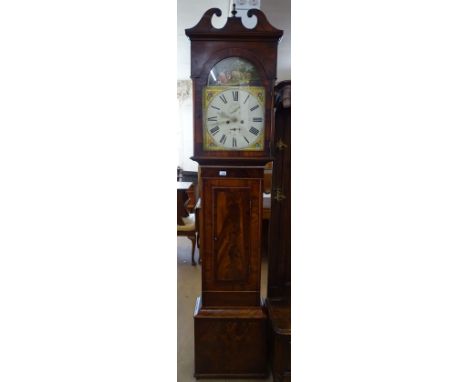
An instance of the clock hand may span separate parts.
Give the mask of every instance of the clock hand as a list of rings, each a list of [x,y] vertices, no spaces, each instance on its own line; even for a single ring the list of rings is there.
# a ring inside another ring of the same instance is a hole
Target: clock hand
[[[240,105],[238,106],[230,113],[231,115],[238,111],[240,109]]]

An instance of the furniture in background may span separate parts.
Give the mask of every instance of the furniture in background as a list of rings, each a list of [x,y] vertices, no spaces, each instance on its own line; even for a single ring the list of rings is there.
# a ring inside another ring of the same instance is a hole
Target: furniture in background
[[[262,225],[262,255],[266,258],[268,251],[268,241],[269,221],[271,213],[271,194],[272,176],[273,162],[269,162],[264,166],[263,189],[263,202]]]
[[[177,170],[177,182],[187,182],[192,184],[186,191],[189,200],[187,201],[186,208],[189,213],[194,212],[195,207],[196,203],[199,198],[198,183],[199,183],[198,172],[196,171],[187,171],[178,165]]]
[[[271,208],[271,200],[272,182],[273,162],[268,162],[264,167],[263,190],[263,220],[270,220]]]
[[[273,377],[275,382],[285,382],[291,380],[291,308],[290,304],[291,298],[291,183],[290,175],[291,171],[291,108],[290,97],[291,81],[282,81],[275,88],[275,134],[273,142],[273,155],[274,159],[271,192],[271,214],[269,224],[268,255],[268,280],[267,303],[269,330],[269,341],[270,359]]]
[[[195,248],[198,244],[197,239],[197,234],[198,228],[196,220],[196,216],[195,212],[191,212],[187,211],[187,205],[190,200],[189,196],[187,192],[193,184],[190,182],[177,182],[177,236],[184,236],[188,238],[192,241],[192,251],[191,253],[192,265],[196,265],[194,257],[195,252]]]
[[[198,263],[201,264],[202,262],[202,253],[200,243],[200,236],[201,215],[202,217],[201,210],[201,198],[198,198],[197,202],[194,209],[197,237],[197,245],[199,256],[199,258]]]
[[[177,168],[177,179],[178,183],[179,181],[183,181],[183,171],[181,167],[179,165]]]

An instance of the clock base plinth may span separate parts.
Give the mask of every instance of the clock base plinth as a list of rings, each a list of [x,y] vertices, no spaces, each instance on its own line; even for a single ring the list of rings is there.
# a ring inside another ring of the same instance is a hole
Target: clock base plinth
[[[196,302],[194,315],[195,337],[195,378],[265,378],[269,376],[267,360],[267,315],[265,309],[262,305],[257,307],[240,307],[232,308],[228,307],[210,308],[203,308],[200,296]]]

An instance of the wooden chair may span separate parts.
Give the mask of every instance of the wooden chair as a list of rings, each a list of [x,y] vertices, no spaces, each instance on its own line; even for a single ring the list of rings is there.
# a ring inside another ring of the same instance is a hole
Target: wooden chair
[[[187,191],[189,188],[190,183],[184,182],[178,182],[177,209],[177,236],[184,236],[188,238],[192,241],[192,254],[191,252],[192,265],[196,265],[194,258],[195,250],[195,246],[198,246],[198,242],[197,237],[198,226],[196,220],[196,214],[193,212],[189,213],[187,210],[187,204],[190,200],[187,194]]]
[[[192,241],[192,248],[191,257],[192,265],[197,265],[194,258],[195,250],[195,246],[198,246],[197,237],[197,233],[196,220],[195,213],[190,213],[188,217],[183,217],[182,219],[184,224],[181,225],[177,224],[177,236],[185,236]]]

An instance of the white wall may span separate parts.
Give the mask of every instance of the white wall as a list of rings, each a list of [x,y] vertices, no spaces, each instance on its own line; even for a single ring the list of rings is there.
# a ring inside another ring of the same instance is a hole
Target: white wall
[[[278,82],[284,80],[291,80],[291,5],[290,0],[262,0],[261,5],[261,9],[265,14],[272,25],[277,28],[283,30],[283,36],[278,47],[278,53],[277,72]]]
[[[185,29],[196,25],[206,10],[213,7],[222,9],[222,15],[219,19],[214,16],[213,23],[218,28],[223,26],[230,11],[230,0],[178,0],[177,21],[178,45],[177,49],[178,75],[178,94],[184,94],[186,81],[190,79],[190,41],[185,34]],[[291,9],[290,0],[261,0],[261,9],[266,15],[270,23],[277,28],[283,30],[284,34],[278,48],[278,81],[291,79],[291,61],[290,57],[291,37]],[[187,96],[179,96],[179,124],[176,133],[179,141],[178,148],[178,165],[187,171],[197,171],[198,164],[190,159],[193,154],[193,131],[192,100],[191,95]]]

